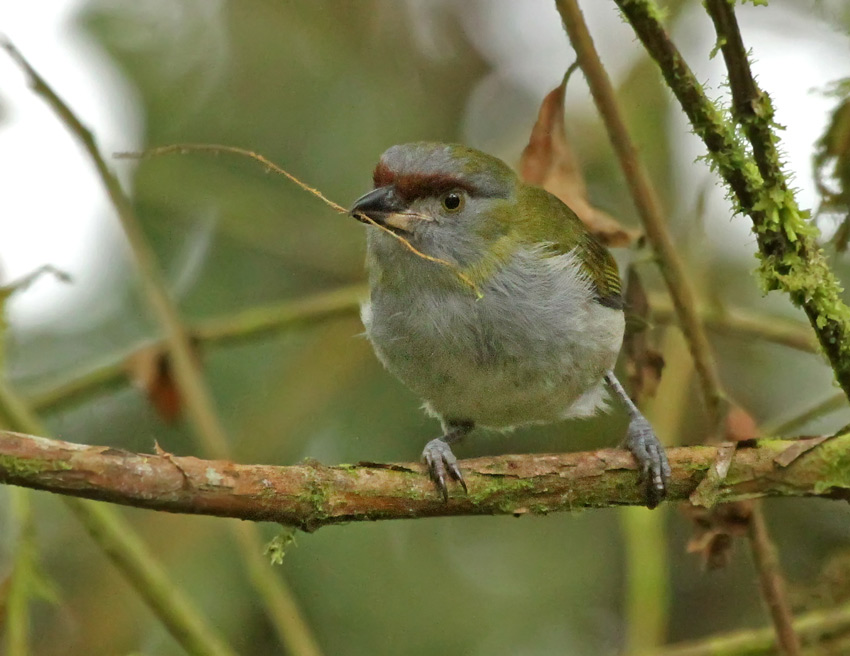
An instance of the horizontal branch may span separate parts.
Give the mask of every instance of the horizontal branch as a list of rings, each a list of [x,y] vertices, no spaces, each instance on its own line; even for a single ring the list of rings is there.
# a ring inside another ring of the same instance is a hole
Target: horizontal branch
[[[298,299],[285,301],[270,305],[249,308],[227,316],[202,320],[188,327],[190,337],[203,348],[236,344],[245,341],[270,337],[288,330],[306,327],[339,317],[357,317],[361,300],[369,296],[366,285],[357,284],[317,293]],[[141,351],[158,350],[164,353],[167,347],[162,340],[145,342],[127,353],[73,378],[69,381],[47,391],[33,393],[29,402],[39,411],[56,410],[87,399],[128,381],[128,363]]]
[[[154,510],[277,522],[310,531],[326,525],[354,521],[464,515],[539,514],[583,508],[643,504],[643,498],[633,457],[623,449],[578,453],[471,458],[460,463],[470,493],[454,493],[446,504],[436,492],[421,465],[410,463],[325,466],[313,461],[294,466],[245,465],[166,454],[139,454],[109,447],[87,446],[0,430],[0,482]],[[766,439],[740,445],[715,499],[720,502],[768,496],[816,496],[850,500],[850,468],[840,465],[850,461],[850,432],[832,438]],[[695,446],[668,450],[673,473],[669,496],[670,500],[687,500],[715,461],[717,447]]]
[[[818,345],[809,325],[801,322],[766,314],[754,312],[743,308],[729,308],[706,306],[699,309],[700,318],[708,330],[719,335],[741,337],[773,343],[797,350],[810,353],[818,353]],[[671,302],[663,294],[652,294],[650,297],[651,321],[666,325],[675,322],[676,318]]]

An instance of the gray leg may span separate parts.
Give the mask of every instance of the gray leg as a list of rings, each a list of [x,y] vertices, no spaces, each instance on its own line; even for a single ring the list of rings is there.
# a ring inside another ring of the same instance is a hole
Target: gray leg
[[[625,405],[630,417],[630,421],[626,441],[626,446],[633,454],[641,468],[643,478],[647,486],[646,495],[646,505],[650,508],[654,508],[667,494],[667,484],[672,474],[664,448],[655,434],[651,425],[632,401],[611,370],[605,376],[606,382]]]
[[[457,463],[457,459],[451,450],[450,445],[457,442],[467,435],[474,427],[474,422],[445,421],[443,425],[444,435],[427,443],[422,454],[422,460],[427,464],[431,478],[446,502],[448,498],[448,491],[446,483],[446,475],[455,480],[467,491],[467,487]]]

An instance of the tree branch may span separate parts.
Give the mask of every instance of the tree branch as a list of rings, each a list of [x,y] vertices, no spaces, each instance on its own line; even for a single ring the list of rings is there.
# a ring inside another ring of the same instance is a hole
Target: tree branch
[[[470,494],[453,496],[444,504],[421,465],[410,463],[325,466],[314,462],[293,466],[246,465],[167,454],[139,454],[107,447],[81,445],[0,430],[0,482],[153,510],[278,522],[310,531],[326,525],[355,521],[465,515],[538,514],[582,508],[644,504],[634,458],[625,450],[602,450],[594,452],[474,458],[461,462]],[[723,502],[767,496],[813,496],[850,500],[850,469],[838,464],[850,460],[850,432],[835,437],[788,440],[765,439],[738,449],[717,500]],[[686,500],[703,478],[717,455],[716,447],[696,446],[671,449],[669,455],[673,471],[669,499]]]
[[[173,372],[188,416],[202,448],[213,457],[225,458],[229,451],[229,440],[216,408],[213,397],[196,361],[190,335],[183,323],[176,305],[171,298],[154,251],[148,242],[129,197],[99,151],[94,136],[17,49],[9,41],[1,40],[0,45],[24,72],[34,92],[44,100],[74,137],[78,139],[91,160],[104,186],[128,241],[139,275],[141,286],[156,319],[163,330]],[[248,570],[253,573],[251,580],[264,603],[269,617],[281,641],[291,653],[301,656],[321,656],[318,644],[283,578],[256,575],[263,567],[260,555],[262,540],[251,525],[239,525],[233,528],[239,550]]]
[[[610,141],[615,150],[648,239],[652,247],[690,351],[700,383],[712,433],[717,430],[722,420],[724,394],[716,364],[703,327],[696,310],[696,296],[663,217],[659,198],[627,129],[617,102],[615,91],[599,57],[581,11],[576,0],[556,0],[556,4],[598,110],[608,132]]]
[[[798,208],[777,160],[772,159],[770,147],[755,133],[749,134],[755,155],[760,148],[765,156],[755,161],[748,156],[733,127],[709,99],[658,19],[658,7],[650,0],[614,0],[650,55],[657,62],[667,83],[687,115],[695,132],[704,141],[713,165],[729,186],[738,210],[749,215],[753,223],[762,262],[760,270],[765,290],[781,289],[788,293],[793,303],[804,310],[841,387],[850,399],[850,308],[842,301],[840,285],[817,244],[817,228],[807,219],[807,214]],[[757,102],[756,131],[769,124],[772,115],[766,95],[745,98]],[[736,65],[733,81],[738,80],[740,70]],[[771,144],[776,137],[770,134]]]
[[[336,289],[278,303],[246,309],[231,315],[202,320],[188,327],[191,339],[204,347],[223,346],[266,337],[288,330],[310,326],[338,317],[357,317],[361,301],[369,292],[363,284],[340,287]],[[153,349],[166,353],[167,345],[162,341],[151,341],[140,345],[114,360],[72,378],[67,382],[49,390],[32,394],[29,402],[39,411],[55,410],[81,401],[126,382],[128,377],[127,362],[132,360],[140,351]]]
[[[736,631],[725,634],[714,635],[698,640],[668,645],[656,651],[652,652],[652,656],[773,656],[777,655],[775,633],[772,627]],[[813,610],[799,615],[793,622],[793,626],[805,647],[815,647],[822,649],[816,653],[829,654],[837,654],[846,653],[847,639],[850,632],[850,604],[846,603],[835,607]],[[840,645],[846,646],[843,651]],[[648,653],[640,656],[650,656]]]
[[[178,643],[189,653],[201,656],[236,656],[234,652],[223,638],[215,625],[208,622],[191,601],[174,583],[173,579],[151,553],[136,532],[115,508],[94,503],[70,496],[63,496],[64,504],[80,522],[107,558],[118,568],[155,615],[169,631]],[[7,444],[5,427],[44,433],[45,429],[29,409],[0,378],[0,463],[0,468],[21,466],[26,467],[33,464],[4,455],[3,449]]]
[[[699,309],[700,319],[708,330],[719,335],[733,336],[765,341],[808,353],[818,353],[818,346],[809,326],[805,323],[765,314],[761,314],[741,308],[725,308],[705,306]],[[676,317],[670,301],[663,294],[650,294],[650,317],[652,321],[662,324],[675,323]]]

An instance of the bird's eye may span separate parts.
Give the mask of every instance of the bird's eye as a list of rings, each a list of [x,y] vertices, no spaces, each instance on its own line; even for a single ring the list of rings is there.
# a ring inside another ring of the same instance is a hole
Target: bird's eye
[[[448,212],[454,213],[459,211],[463,208],[464,202],[464,197],[462,193],[458,191],[452,191],[443,195],[441,201],[442,207]]]

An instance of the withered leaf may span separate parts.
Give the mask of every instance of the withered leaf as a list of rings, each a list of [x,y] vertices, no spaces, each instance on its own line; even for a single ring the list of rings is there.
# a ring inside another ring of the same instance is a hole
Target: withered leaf
[[[728,411],[725,418],[725,439],[730,442],[741,442],[758,438],[760,434],[757,423],[749,413],[741,407],[733,404]]]
[[[782,467],[786,467],[792,463],[798,458],[807,452],[816,447],[825,441],[831,438],[831,436],[820,436],[818,437],[794,440],[790,446],[774,457],[774,462]]]
[[[524,181],[540,186],[559,198],[573,210],[595,236],[609,247],[626,247],[640,236],[640,231],[624,227],[614,218],[605,212],[591,205],[587,197],[587,187],[576,157],[567,137],[564,119],[564,100],[566,80],[547,95],[541,105],[536,123],[533,127],[529,141],[522,154],[520,162],[520,175]]]
[[[712,509],[708,509],[691,506],[686,506],[683,512],[694,522],[695,531],[687,546],[687,553],[698,553],[702,557],[703,567],[712,570],[719,569],[727,566],[731,560],[734,537],[741,537],[747,535],[752,509],[752,501],[743,501],[721,505]]]
[[[130,380],[135,386],[144,391],[150,403],[161,417],[167,422],[172,422],[178,419],[182,411],[182,396],[174,376],[170,357],[168,352],[162,344],[154,344],[138,350],[125,360],[125,369]],[[194,355],[198,356],[197,344],[193,342]]]

